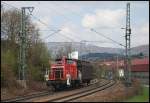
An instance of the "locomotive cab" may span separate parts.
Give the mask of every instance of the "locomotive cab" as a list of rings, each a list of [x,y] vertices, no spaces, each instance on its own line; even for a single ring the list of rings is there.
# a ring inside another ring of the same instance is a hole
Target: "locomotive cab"
[[[64,57],[61,59],[56,59],[54,64],[51,65],[51,69],[49,73],[47,82],[47,86],[51,86],[50,85],[54,87],[55,88],[62,86],[64,87],[65,86],[71,86],[71,82],[72,80],[76,80],[77,74],[77,72],[76,61],[71,59],[66,59],[68,58]]]

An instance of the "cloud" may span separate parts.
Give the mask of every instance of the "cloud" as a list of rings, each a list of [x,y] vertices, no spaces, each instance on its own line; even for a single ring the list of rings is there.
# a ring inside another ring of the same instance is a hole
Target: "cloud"
[[[120,9],[115,10],[105,9],[99,9],[94,11],[96,12],[93,14],[86,14],[82,20],[82,25],[85,27],[91,28],[102,27],[111,27],[120,26],[123,22],[123,21],[125,14],[124,10]]]
[[[69,41],[67,40],[72,41],[73,38],[73,41],[78,41],[79,39],[77,38],[79,38],[77,34],[80,34],[76,32],[80,31],[79,32],[81,31],[76,27],[77,26],[73,24],[68,22],[69,23],[67,23],[62,27],[60,33],[64,35],[65,35],[66,40]],[[67,39],[67,37],[68,37],[68,38]]]
[[[147,23],[145,24],[141,27],[140,32],[144,35],[150,36],[148,35],[149,33],[149,24]]]
[[[34,19],[32,18],[32,21],[33,23],[36,26],[36,28],[38,28],[40,33],[40,37],[42,39],[48,36],[49,35],[54,32],[50,30],[53,30],[53,28],[51,28],[51,18],[49,18],[49,17],[45,16],[46,17],[38,18],[38,19],[35,19],[35,18]],[[39,21],[39,20],[41,20]],[[42,21],[40,22],[40,21]]]
[[[137,25],[135,29],[134,27],[131,35],[131,44],[132,46],[136,46],[140,45],[149,44],[149,23],[145,23],[145,24],[138,26]]]
[[[64,35],[71,38],[75,41],[87,40],[92,41],[98,41],[105,40],[109,42],[110,41],[106,39],[91,31],[90,32],[90,28],[95,28],[96,31],[101,33],[115,40],[124,44],[125,44],[124,37],[124,30],[120,29],[121,27],[125,27],[125,23],[126,17],[125,18],[126,6],[126,1],[124,2],[121,1],[119,2],[92,1],[83,2],[79,1],[69,1],[71,2],[65,1],[60,2],[54,1],[47,1],[49,2],[43,1],[29,1],[25,2],[19,1],[5,1],[5,2],[14,6],[18,8],[29,6],[34,6],[35,8],[32,14],[41,20],[49,26],[50,28],[42,24],[35,19],[33,19],[34,21],[33,22],[37,25],[40,30],[51,29],[55,29],[53,30],[59,29],[59,27],[63,24],[65,25],[61,28],[62,32],[61,30],[62,35],[58,33],[46,39],[46,41],[72,41],[64,37],[61,37]],[[132,26],[131,27],[132,31],[131,38],[131,46],[135,46],[148,43],[149,41],[149,24],[143,22],[149,22],[147,9],[149,12],[148,6],[148,2],[138,2],[132,1],[131,4],[131,26],[135,21],[135,23],[132,28]],[[55,31],[40,31],[41,37],[42,38],[46,37],[54,32]],[[107,43],[93,43],[93,44],[101,46],[105,46],[116,47],[117,45]],[[71,21],[71,23],[67,22]]]

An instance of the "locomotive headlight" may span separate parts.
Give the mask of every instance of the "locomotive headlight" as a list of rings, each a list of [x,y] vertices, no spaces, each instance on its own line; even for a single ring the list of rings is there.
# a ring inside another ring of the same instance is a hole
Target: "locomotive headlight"
[[[119,77],[124,77],[124,71],[125,70],[121,69],[119,71]]]
[[[47,82],[49,79],[49,71],[46,67],[46,72],[44,76]]]
[[[67,81],[67,85],[69,85],[70,87],[71,83],[71,75],[70,74],[66,74]]]
[[[78,78],[82,84],[82,74],[80,70],[78,72]]]
[[[45,75],[45,78],[47,82],[48,80],[48,75]]]

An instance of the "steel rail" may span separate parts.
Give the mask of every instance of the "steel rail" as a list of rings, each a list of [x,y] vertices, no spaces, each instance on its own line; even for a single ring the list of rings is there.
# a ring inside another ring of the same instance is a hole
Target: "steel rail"
[[[75,99],[80,98],[81,96],[78,96],[78,95],[83,95],[84,96],[85,94],[84,93],[92,92],[91,91],[96,90],[98,88],[98,89],[101,88],[101,89],[105,89],[106,88],[106,85],[110,84],[112,82],[108,81],[101,84],[100,85],[96,85],[97,86],[89,89],[84,90],[74,93],[70,95],[67,95],[62,97],[58,97],[58,98],[51,99],[45,102],[67,102],[67,101],[73,100],[74,98],[75,97]],[[84,94],[84,95],[83,95]]]
[[[49,95],[43,96],[39,98],[35,98],[37,97],[33,98],[23,101],[20,102],[45,102],[50,100],[51,97],[51,100],[59,97],[63,97],[61,96],[63,95],[66,93],[70,93],[73,94],[70,92],[75,92],[77,91],[75,90],[80,91],[84,89],[88,90],[86,89],[90,90],[87,88],[90,88],[94,86],[99,84],[100,82],[102,84],[106,82],[106,80],[102,80],[100,81],[96,81],[90,84],[91,85],[85,85],[87,86],[83,85],[82,86],[75,88],[69,88],[65,90],[56,92],[53,93],[53,95]],[[60,96],[58,96],[59,94]]]
[[[3,102],[17,102],[23,100],[30,99],[36,97],[38,97],[50,94],[48,91],[44,91],[44,92],[37,93],[23,96],[21,96],[13,98],[2,100],[0,101]]]
[[[13,98],[1,100],[1,102],[16,102],[23,101],[36,98],[39,97],[50,95],[55,94],[53,92],[43,91],[45,92],[41,92],[28,95],[21,96]],[[87,86],[90,86],[95,84],[98,82],[94,82],[96,83],[93,83]],[[75,89],[77,89],[84,88],[82,87],[78,88]],[[61,93],[59,92],[54,92],[57,93]]]

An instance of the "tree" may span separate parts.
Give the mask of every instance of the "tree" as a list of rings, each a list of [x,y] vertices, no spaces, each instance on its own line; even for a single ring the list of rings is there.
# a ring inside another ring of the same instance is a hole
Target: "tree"
[[[19,36],[21,24],[21,12],[18,11],[14,9],[9,10],[5,10],[3,6],[2,8],[1,16],[1,56],[2,54],[1,61],[1,77],[2,82],[0,83],[7,82],[8,82],[12,79],[7,77],[9,77],[9,74],[6,72],[4,71],[9,71],[10,75],[11,73],[14,79],[15,77],[17,80],[18,70],[18,65],[19,47],[19,43],[20,38]],[[26,28],[28,48],[27,49],[27,77],[31,77],[34,81],[44,80],[44,76],[45,68],[50,67],[49,62],[50,58],[50,54],[46,47],[44,43],[42,43],[39,37],[40,33],[39,34],[39,29],[33,24],[29,16],[28,15],[24,18],[26,18]],[[30,81],[30,78],[26,78],[29,79]]]
[[[56,54],[56,58],[62,58],[64,56],[68,57],[68,54],[72,52],[74,50],[71,43],[67,43],[69,44],[65,44],[64,47],[62,47],[58,50]]]

